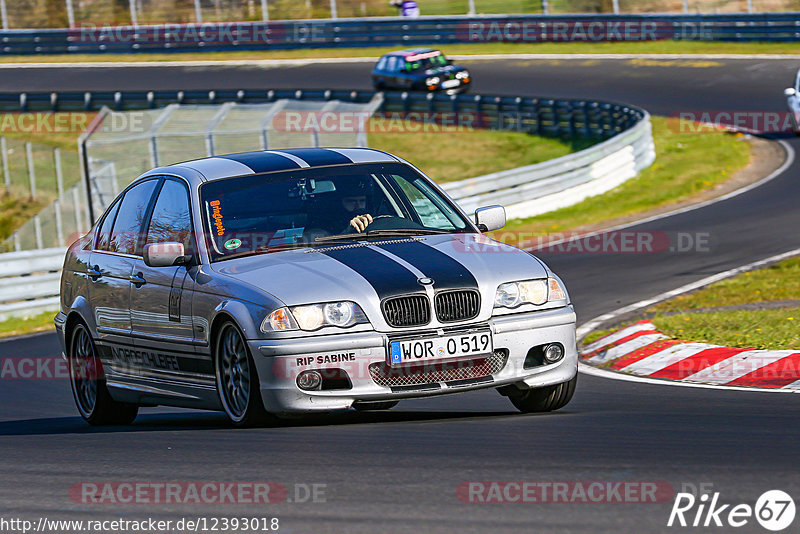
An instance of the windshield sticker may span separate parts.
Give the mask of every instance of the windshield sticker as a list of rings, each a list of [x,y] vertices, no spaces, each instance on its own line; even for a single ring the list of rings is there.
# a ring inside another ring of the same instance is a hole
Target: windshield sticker
[[[225,234],[225,230],[224,226],[222,222],[223,217],[221,211],[220,204],[220,200],[215,200],[208,203],[212,207],[212,211],[211,218],[214,220],[213,225],[216,229],[218,237]]]
[[[238,248],[242,245],[242,241],[234,238],[235,239],[230,239],[224,243],[224,247],[229,250],[234,250]]]

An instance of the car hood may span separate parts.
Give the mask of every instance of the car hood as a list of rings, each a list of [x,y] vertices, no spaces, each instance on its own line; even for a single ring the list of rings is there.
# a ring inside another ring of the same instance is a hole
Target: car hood
[[[396,295],[424,292],[427,284],[436,291],[467,288],[477,289],[491,301],[498,284],[510,281],[547,277],[547,271],[543,264],[530,254],[479,234],[449,234],[442,235],[351,243],[347,242],[307,249],[299,249],[228,260],[212,264],[215,271],[266,291],[288,305],[344,300],[356,301],[363,306]]]

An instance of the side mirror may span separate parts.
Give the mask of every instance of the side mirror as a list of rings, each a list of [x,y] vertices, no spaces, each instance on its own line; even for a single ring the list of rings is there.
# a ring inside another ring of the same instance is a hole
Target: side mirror
[[[189,257],[185,255],[184,247],[182,243],[174,242],[165,242],[163,243],[157,243],[146,245],[143,252],[143,257],[145,264],[151,267],[162,267],[180,265],[188,263]]]
[[[506,215],[504,207],[499,205],[495,205],[493,206],[481,207],[476,209],[475,214],[475,222],[481,232],[486,232],[500,229],[504,227],[506,222]]]
[[[795,96],[797,92],[794,88],[786,88],[784,91],[784,95],[787,97]]]

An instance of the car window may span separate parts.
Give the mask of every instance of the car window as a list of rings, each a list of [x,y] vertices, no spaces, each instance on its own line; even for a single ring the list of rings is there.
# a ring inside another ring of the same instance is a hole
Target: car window
[[[412,56],[408,56],[405,60],[405,64],[404,69],[408,71],[413,71],[438,67],[447,66],[447,59],[440,52],[429,52]]]
[[[98,231],[98,236],[96,250],[108,250],[112,227],[118,210],[121,203],[118,199],[107,212],[107,214],[103,220]]]
[[[374,230],[406,230],[410,236],[416,231],[470,232],[469,223],[433,187],[426,184],[425,179],[408,165],[397,164],[366,164],[256,175],[219,180],[203,184],[200,190],[205,232],[213,260],[234,254],[258,250],[282,250],[288,247],[313,246],[318,238],[350,233],[350,221],[356,216],[370,214],[375,224]]]
[[[386,66],[387,62],[387,57],[382,57],[378,63],[376,68],[379,70],[383,70]]]
[[[139,184],[128,190],[123,198],[114,223],[108,249],[113,252],[141,255],[141,228],[153,193],[158,180],[149,180]]]
[[[398,70],[397,69],[397,57],[393,56],[391,56],[390,58],[389,56],[387,70],[392,71]]]
[[[458,222],[461,218],[446,203],[439,201],[434,201],[438,196],[423,181],[418,179],[410,181],[401,176],[394,176],[395,180],[405,194],[424,226],[430,228],[446,229],[451,230],[455,229],[454,221]]]
[[[154,207],[148,228],[145,244],[169,242],[178,242],[183,244],[186,250],[191,250],[191,221],[188,191],[185,185],[177,181],[168,179],[164,183]]]

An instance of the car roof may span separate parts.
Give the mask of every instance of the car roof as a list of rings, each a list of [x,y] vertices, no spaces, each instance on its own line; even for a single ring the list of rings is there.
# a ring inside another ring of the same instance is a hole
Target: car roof
[[[417,48],[413,49],[406,49],[387,53],[385,56],[400,56],[405,57],[414,55],[419,54],[431,52],[440,52],[439,50],[431,48]]]
[[[146,174],[149,176],[166,173],[172,173],[187,177],[200,175],[202,181],[209,181],[236,176],[336,165],[371,163],[402,162],[398,158],[379,150],[367,148],[294,148],[290,149],[256,151],[222,155],[193,160],[154,169]]]

